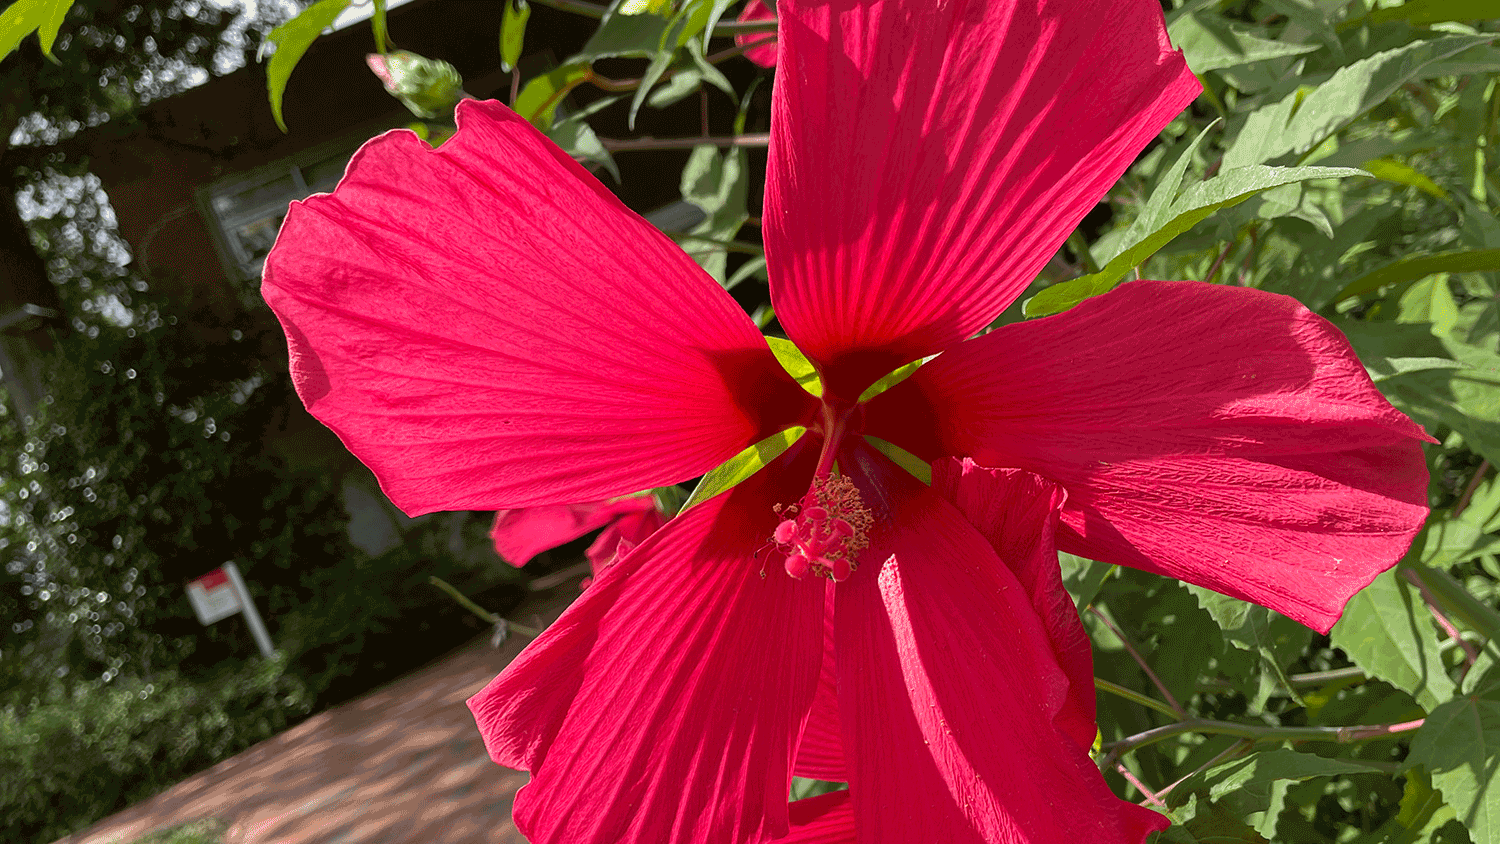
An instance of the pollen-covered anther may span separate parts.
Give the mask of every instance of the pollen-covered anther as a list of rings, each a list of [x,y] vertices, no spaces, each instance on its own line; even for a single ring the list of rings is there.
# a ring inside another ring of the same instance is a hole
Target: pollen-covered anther
[[[859,554],[868,544],[867,535],[873,520],[853,483],[843,475],[815,478],[811,488],[799,503],[785,508],[778,506],[775,511],[783,517],[774,530],[772,541],[785,556],[785,567],[788,575],[800,579],[811,573],[839,582],[845,580],[857,567]]]

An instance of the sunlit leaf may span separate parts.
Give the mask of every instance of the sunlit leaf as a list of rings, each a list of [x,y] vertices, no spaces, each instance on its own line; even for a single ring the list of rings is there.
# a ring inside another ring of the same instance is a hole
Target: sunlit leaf
[[[584,81],[591,70],[587,64],[567,64],[532,79],[519,92],[513,107],[517,113],[545,132],[553,126],[558,106],[567,93]]]
[[[701,209],[706,217],[681,240],[682,247],[711,275],[722,284],[727,283],[726,272],[727,251],[714,243],[730,241],[748,219],[749,170],[746,151],[738,148],[721,151],[713,145],[700,145],[693,148],[681,175],[680,188],[683,200]]]
[[[1423,25],[1448,21],[1470,21],[1500,18],[1500,0],[1408,0],[1400,5],[1374,9],[1367,16],[1355,22],[1373,26],[1395,21],[1403,21],[1410,24]]]
[[[526,0],[505,0],[499,43],[502,70],[509,72],[516,67],[523,49],[526,25],[532,11]]]
[[[1491,695],[1474,694],[1449,701],[1431,711],[1413,741],[1407,763],[1423,766],[1431,776],[1432,784],[1455,811],[1458,819],[1469,831],[1474,844],[1500,844],[1500,700]]]
[[[1421,77],[1434,63],[1489,40],[1486,36],[1454,36],[1415,43],[1379,53],[1339,69],[1332,77],[1309,92],[1300,90],[1251,113],[1224,157],[1222,166],[1227,170],[1267,162],[1280,163],[1281,158],[1310,151],[1355,118],[1382,102],[1403,84]]]
[[[1365,672],[1409,693],[1430,712],[1451,697],[1456,688],[1444,665],[1431,618],[1418,595],[1391,570],[1379,575],[1368,587],[1354,595],[1330,635],[1333,645],[1340,648]]]
[[[1172,43],[1182,50],[1188,65],[1197,74],[1275,58],[1306,54],[1321,49],[1318,44],[1301,44],[1261,38],[1244,27],[1232,25],[1214,16],[1206,14],[1188,14],[1178,18],[1167,28]]]
[[[807,430],[803,427],[794,427],[773,435],[749,447],[703,476],[681,509],[687,509],[724,492],[750,477],[793,445]]]
[[[814,366],[790,340],[769,335],[766,339],[774,355],[783,368],[806,390],[814,396],[822,396],[821,381]]]
[[[1415,187],[1439,199],[1447,199],[1447,192],[1425,175],[1408,165],[1394,159],[1373,159],[1361,163],[1360,167],[1381,180]]]
[[[1457,250],[1433,254],[1407,256],[1390,263],[1352,281],[1337,295],[1335,302],[1374,292],[1387,285],[1420,279],[1439,273],[1489,272],[1500,271],[1500,248],[1472,250]]]
[[[1097,273],[1064,282],[1042,290],[1024,305],[1026,317],[1044,316],[1065,311],[1087,298],[1108,292],[1134,268],[1175,238],[1219,210],[1236,205],[1268,189],[1310,179],[1339,178],[1366,175],[1361,171],[1350,168],[1300,167],[1287,168],[1258,165],[1223,172],[1213,178],[1193,185],[1183,192],[1162,216],[1167,222],[1126,246]]]
[[[868,435],[864,437],[867,442],[902,468],[926,484],[931,484],[931,465],[917,456],[894,444],[879,438]]]
[[[36,31],[43,55],[55,60],[52,51],[63,22],[75,0],[15,0],[0,16],[0,60],[14,51],[27,35]]]
[[[272,112],[277,124],[284,132],[288,130],[282,115],[282,105],[285,88],[295,67],[314,41],[349,5],[352,0],[318,0],[295,17],[272,30],[267,36],[267,42],[274,44],[276,48],[267,65],[267,85]]]

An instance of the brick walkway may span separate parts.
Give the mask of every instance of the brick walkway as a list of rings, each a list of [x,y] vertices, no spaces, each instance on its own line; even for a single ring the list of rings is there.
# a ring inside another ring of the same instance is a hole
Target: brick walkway
[[[465,702],[517,654],[527,640],[518,636],[498,649],[490,648],[487,635],[433,664],[386,687],[317,716],[56,844],[124,844],[150,831],[204,818],[217,818],[230,825],[225,844],[525,844],[510,818],[512,800],[528,776],[490,763]],[[569,584],[557,597],[524,606],[511,616],[529,626],[537,615],[551,622],[578,592]]]

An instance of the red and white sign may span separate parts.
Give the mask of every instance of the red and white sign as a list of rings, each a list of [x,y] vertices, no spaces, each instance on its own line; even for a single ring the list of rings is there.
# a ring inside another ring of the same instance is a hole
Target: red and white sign
[[[238,593],[225,569],[221,567],[213,570],[189,583],[187,589],[189,600],[200,622],[206,626],[243,610],[243,606]]]

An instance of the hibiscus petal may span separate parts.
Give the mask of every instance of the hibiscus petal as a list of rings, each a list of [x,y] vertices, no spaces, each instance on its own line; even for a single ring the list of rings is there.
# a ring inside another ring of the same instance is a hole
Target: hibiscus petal
[[[661,512],[657,509],[654,497],[649,495],[641,497],[648,502],[649,506],[625,513],[605,528],[585,552],[594,572],[598,572],[641,543],[664,524]]]
[[[843,742],[838,707],[836,658],[834,644],[833,594],[830,590],[826,614],[821,666],[818,686],[811,708],[811,712],[798,749],[793,772],[798,776],[833,782],[842,782],[848,780],[844,761]]]
[[[1085,751],[1092,748],[1097,732],[1091,644],[1072,599],[1063,586],[1055,541],[1059,512],[1067,495],[1054,483],[1024,470],[984,468],[969,460],[944,459],[932,464],[932,490],[954,505],[964,517],[991,544],[1000,560],[1012,570],[1046,629],[1058,665],[1063,669],[1069,683],[1067,702],[1057,722]]]
[[[442,509],[490,509],[594,500],[690,479],[810,411],[812,401],[779,367],[752,322],[734,301],[673,243],[619,203],[600,183],[521,118],[498,103],[467,101],[458,107],[459,134],[435,151],[408,131],[389,132],[362,147],[335,192],[294,204],[266,264],[262,289],[288,334],[293,381],[306,406],[374,470],[388,496],[411,515]]]
[[[498,511],[490,535],[496,550],[503,560],[515,567],[522,567],[539,553],[560,546],[627,514],[634,514],[656,508],[652,496],[644,495],[586,504],[548,505]]]
[[[764,219],[773,301],[786,334],[820,367],[829,392],[852,400],[870,383],[898,366],[958,342],[993,320],[1025,287],[1139,152],[1200,91],[1199,83],[1167,41],[1160,6],[1153,0],[1086,0],[1071,3],[907,0],[789,0],[779,3],[780,35]]]
[[[1005,327],[947,352],[871,403],[868,430],[927,458],[963,454],[986,466],[1020,467],[1057,481],[1068,493],[1058,545],[1071,553],[1170,575],[1275,609],[1318,630],[1328,631],[1350,596],[1400,559],[1426,517],[1427,472],[1419,442],[1428,436],[1380,395],[1339,330],[1290,298],[1248,289],[1183,282],[1133,282],[1055,317]]]
[[[1056,723],[1065,703],[1067,680],[1025,590],[987,542],[949,503],[869,448],[850,461],[850,473],[876,512],[876,525],[858,571],[838,587],[836,619],[840,685],[854,811],[860,842],[987,844],[1030,842],[1137,842],[1168,824],[1167,818],[1113,796],[1087,752]]]
[[[791,831],[787,838],[777,839],[776,844],[852,844],[856,843],[853,807],[848,791],[837,791],[793,802],[789,808]]]
[[[752,44],[761,44],[744,51],[745,57],[761,67],[775,67],[777,58],[777,46],[774,40],[769,43],[762,43],[773,37],[775,33],[749,33],[735,36],[736,46],[745,47]],[[776,13],[766,6],[762,0],[750,0],[737,18],[739,22],[767,21],[776,19]]]
[[[516,825],[536,844],[760,842],[788,831],[787,800],[793,755],[816,688],[822,635],[825,599],[822,581],[790,579],[762,553],[778,519],[772,506],[793,501],[804,492],[815,454],[798,447],[727,493],[686,511],[596,578],[595,583],[497,678],[469,702],[494,761],[533,772],[515,802]]]

